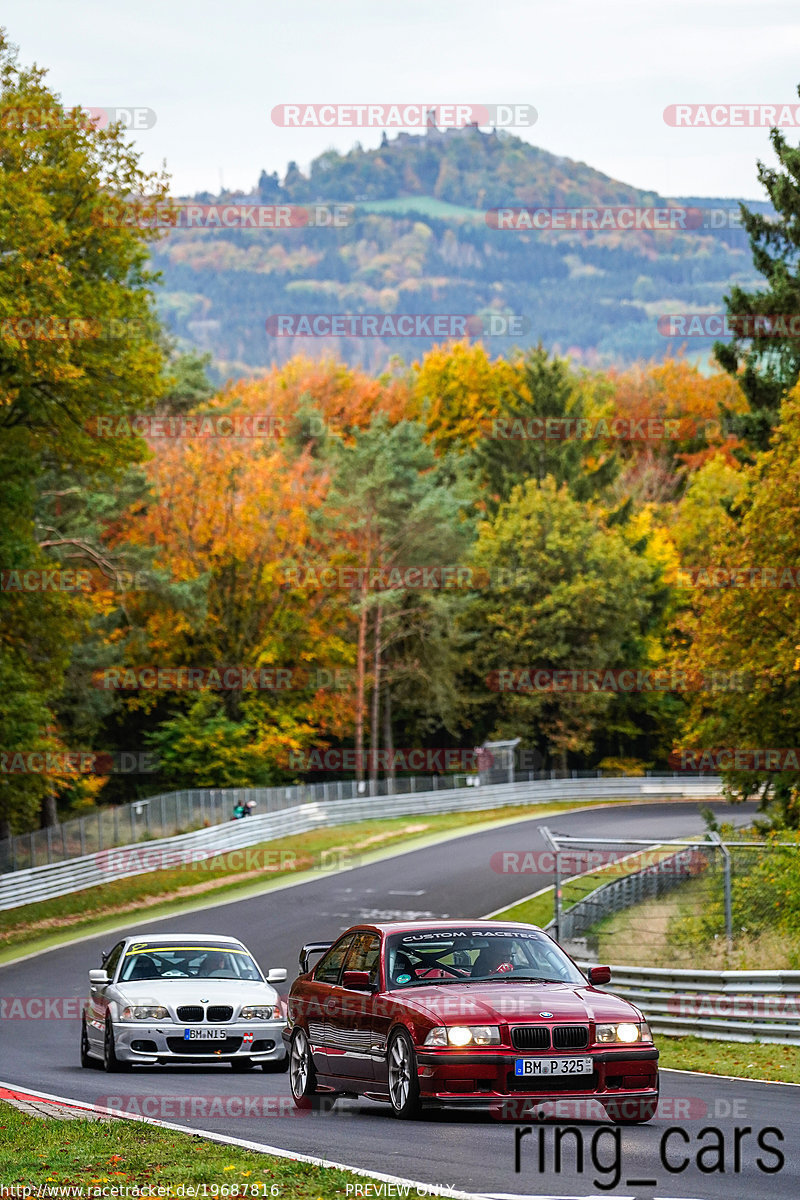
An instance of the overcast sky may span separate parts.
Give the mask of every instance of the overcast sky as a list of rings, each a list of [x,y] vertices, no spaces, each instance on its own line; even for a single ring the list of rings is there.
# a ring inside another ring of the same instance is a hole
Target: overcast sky
[[[107,0],[4,0],[0,18],[25,63],[48,68],[50,85],[68,105],[152,108],[156,125],[134,135],[148,169],[166,162],[176,195],[225,187],[250,190],[262,168],[282,174],[292,158],[304,168],[322,150],[376,145],[381,133],[365,129],[287,129],[272,124],[271,109],[281,103],[527,103],[539,112],[535,126],[514,132],[552,152],[582,161],[622,181],[669,196],[763,196],[756,179],[756,159],[772,161],[767,128],[673,128],[664,121],[665,106],[678,103],[800,104],[800,5],[797,0],[363,0],[191,0],[139,0],[131,5]],[[789,142],[800,142],[800,129],[789,131]]]

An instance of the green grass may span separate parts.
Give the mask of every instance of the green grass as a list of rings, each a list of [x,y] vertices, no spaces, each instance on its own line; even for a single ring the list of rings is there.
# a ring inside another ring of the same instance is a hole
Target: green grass
[[[468,220],[474,222],[485,222],[485,213],[481,211],[458,205],[429,196],[411,196],[392,199],[358,202],[357,209],[369,212],[396,214],[415,213],[434,218]]]
[[[139,912],[149,919],[197,908],[205,902],[245,898],[289,879],[303,879],[325,853],[331,861],[354,865],[376,860],[389,850],[404,846],[414,847],[460,835],[466,827],[486,827],[586,807],[567,801],[560,803],[502,807],[497,809],[432,815],[416,814],[330,827],[278,839],[241,851],[229,852],[204,862],[161,869],[55,898],[0,912],[1,963],[26,952],[39,952],[89,931],[100,934],[120,927],[120,917]],[[256,865],[242,870],[241,856],[253,858],[263,851],[271,852],[268,870]],[[281,867],[281,851],[292,858]],[[594,804],[627,803],[605,799]],[[136,848],[147,853],[147,842]]]
[[[679,1038],[656,1035],[656,1043],[660,1052],[659,1066],[726,1076],[800,1084],[800,1046],[791,1046],[772,1043],[746,1043],[718,1041],[689,1036]]]
[[[325,1200],[344,1197],[346,1185],[369,1180],[346,1171],[313,1165],[219,1144],[196,1137],[126,1120],[94,1121],[86,1119],[54,1120],[31,1116],[0,1100],[0,1182],[9,1188],[13,1184],[55,1189],[60,1185],[82,1186],[84,1197],[113,1195],[111,1188],[123,1189],[116,1194],[129,1196],[137,1185],[151,1184],[165,1190],[155,1195],[177,1197],[179,1184],[208,1184],[207,1196],[275,1197],[279,1200]],[[309,1145],[313,1145],[313,1116],[305,1118],[309,1126]]]

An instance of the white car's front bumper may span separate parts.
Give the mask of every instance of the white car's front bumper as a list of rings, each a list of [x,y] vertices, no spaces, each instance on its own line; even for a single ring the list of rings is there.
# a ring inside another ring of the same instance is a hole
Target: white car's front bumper
[[[206,1063],[247,1059],[254,1063],[282,1061],[286,1055],[281,1035],[284,1019],[254,1022],[234,1021],[217,1026],[180,1024],[167,1021],[152,1022],[140,1021],[114,1021],[114,1042],[116,1057],[125,1062],[154,1063],[161,1061],[174,1061]],[[198,1033],[225,1034],[211,1039],[196,1037]]]

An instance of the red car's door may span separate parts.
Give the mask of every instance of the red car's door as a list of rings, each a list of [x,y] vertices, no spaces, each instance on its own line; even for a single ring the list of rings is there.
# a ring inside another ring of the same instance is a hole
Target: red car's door
[[[327,1070],[331,1074],[366,1080],[374,1079],[374,1019],[375,993],[360,989],[348,988],[341,982],[330,991],[333,1003],[329,1005],[327,1029],[328,1063]],[[375,932],[361,931],[356,934],[343,965],[342,980],[346,971],[367,972],[373,987],[378,985],[380,954],[380,936]]]
[[[338,1008],[337,992],[343,963],[353,940],[353,934],[340,939],[323,957],[314,969],[312,979],[306,982],[302,995],[302,1012],[297,1014],[306,1023],[315,1069],[322,1074],[329,1074],[332,1069],[329,1052],[331,1018]]]

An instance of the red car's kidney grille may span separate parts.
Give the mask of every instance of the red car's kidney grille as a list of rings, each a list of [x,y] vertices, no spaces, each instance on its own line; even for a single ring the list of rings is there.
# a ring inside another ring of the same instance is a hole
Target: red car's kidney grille
[[[548,1026],[538,1025],[515,1026],[511,1030],[511,1037],[512,1045],[518,1049],[546,1049],[550,1047],[550,1034]]]
[[[589,1044],[589,1031],[588,1026],[578,1025],[568,1025],[566,1026],[555,1026],[552,1031],[554,1048],[565,1049],[583,1048]]]

